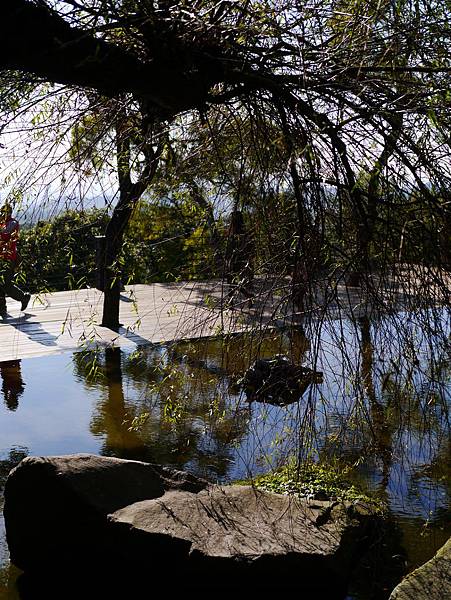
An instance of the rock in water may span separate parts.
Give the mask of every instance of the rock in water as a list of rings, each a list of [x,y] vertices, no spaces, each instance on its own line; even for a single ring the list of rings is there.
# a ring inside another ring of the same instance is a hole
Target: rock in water
[[[42,457],[27,457],[10,473],[5,486],[5,501],[4,512],[6,533],[11,559],[16,566],[26,571],[61,561],[65,555],[71,559],[78,554],[86,562],[109,551],[109,532],[106,526],[108,514],[137,501],[161,496],[169,489],[182,489],[194,492],[204,488],[208,483],[186,473],[142,462],[90,455],[79,454],[68,456]]]
[[[239,382],[249,402],[256,401],[269,403],[282,406],[298,401],[312,383],[320,383],[324,380],[322,373],[300,365],[296,365],[287,357],[283,355],[276,355],[275,357],[266,359],[257,359],[247,370]]]
[[[287,496],[257,490],[250,486],[234,486],[212,486],[196,494],[185,492],[168,492],[161,498],[137,503],[115,512],[109,518],[115,534],[116,544],[127,557],[135,557],[137,563],[149,560],[163,572],[164,566],[170,564],[185,581],[191,580],[208,587],[217,582],[232,582],[236,588],[295,587],[300,591],[328,592],[330,598],[338,597],[346,588],[347,581],[363,539],[367,536],[371,514],[350,504],[315,501],[309,502]]]
[[[5,521],[12,562],[26,571],[21,588],[31,590],[29,597],[68,597],[67,585],[82,597],[107,597],[106,589],[113,590],[113,597],[134,598],[147,597],[161,580],[173,591],[222,589],[237,590],[295,589],[299,598],[304,593],[329,600],[343,598],[348,578],[367,540],[375,517],[364,506],[335,502],[312,501],[261,491],[249,486],[227,486],[211,485],[191,475],[156,465],[88,455],[62,457],[26,458],[11,472],[6,485]],[[97,581],[96,594],[87,582],[90,577]],[[54,596],[48,591],[55,586]]]
[[[395,588],[390,596],[390,600],[443,600],[451,598],[451,537],[446,544],[439,550],[433,558],[423,565],[412,572]]]

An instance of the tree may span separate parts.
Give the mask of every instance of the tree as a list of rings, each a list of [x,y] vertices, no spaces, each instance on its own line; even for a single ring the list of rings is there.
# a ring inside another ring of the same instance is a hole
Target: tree
[[[297,224],[294,264],[307,263],[312,251],[311,241],[318,237],[312,226],[312,210],[324,211],[324,184],[335,186],[337,203],[354,216],[356,243],[348,243],[345,254],[349,267],[368,270],[367,256],[378,217],[376,191],[388,177],[395,178],[398,189],[418,187],[431,213],[441,216],[431,191],[448,189],[451,170],[441,151],[448,125],[442,108],[449,104],[448,89],[450,68],[443,54],[449,37],[446,9],[432,0],[419,3],[339,1],[309,5],[291,1],[277,3],[261,0],[209,2],[205,0],[147,2],[91,0],[81,4],[74,0],[6,0],[1,7],[0,66],[4,72],[4,90],[17,85],[17,71],[30,74],[29,82],[46,81],[83,91],[92,105],[92,96],[112,99],[111,127],[115,131],[119,200],[109,225],[106,257],[109,280],[105,295],[104,324],[118,327],[118,280],[113,269],[125,225],[140,194],[154,179],[166,140],[173,140],[178,126],[198,117],[212,123],[225,107],[236,121],[238,133],[245,134],[245,122],[268,123],[268,128],[281,134],[286,162],[278,184],[291,187],[296,200]],[[136,169],[137,161],[130,158],[129,110],[139,114],[141,143],[135,149],[144,156],[142,169]],[[362,189],[359,182],[363,171],[369,173],[368,186]],[[260,183],[268,183],[272,172],[260,170]],[[246,163],[240,181],[251,174]],[[244,141],[239,147],[244,152],[248,144]]]

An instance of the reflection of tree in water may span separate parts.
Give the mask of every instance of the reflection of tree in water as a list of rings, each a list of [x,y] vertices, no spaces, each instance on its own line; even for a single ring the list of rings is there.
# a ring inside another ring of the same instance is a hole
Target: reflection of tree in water
[[[417,517],[404,518],[400,522],[404,545],[409,548],[407,566],[409,571],[423,564],[441,547],[445,544],[450,535],[451,511],[449,500],[451,496],[451,437],[446,438],[442,441],[437,452],[431,461],[427,464],[413,466],[408,493],[410,504],[417,507]]]
[[[2,380],[2,391],[5,404],[9,410],[14,411],[18,409],[19,399],[23,394],[25,387],[25,385],[22,379],[21,368],[21,360],[13,360],[11,361],[5,361],[0,363],[0,373]]]
[[[95,436],[104,435],[103,454],[143,460],[152,458],[144,442],[135,432],[130,430],[127,423],[128,417],[127,403],[124,395],[121,359],[121,352],[119,348],[106,348],[104,351],[103,360],[99,369],[101,375],[98,379],[103,391],[102,398],[97,405],[97,411],[91,423],[91,431]]]
[[[441,438],[449,436],[449,423],[444,391],[446,370],[442,360],[424,352],[419,346],[418,337],[412,328],[412,336],[402,336],[385,322],[372,323],[366,315],[356,322],[358,334],[359,350],[354,362],[349,362],[348,369],[354,364],[360,364],[360,373],[355,373],[353,386],[349,386],[343,407],[348,407],[347,412],[337,412],[329,417],[327,433],[321,455],[342,457],[346,462],[360,465],[359,472],[373,486],[375,471],[381,473],[381,478],[377,477],[379,492],[397,506],[401,502],[407,502],[413,513],[419,513],[419,505],[414,507],[415,470],[417,465],[433,463],[439,451]]]
[[[241,376],[257,358],[270,358],[277,354],[287,355],[296,364],[300,364],[304,361],[306,352],[310,349],[309,341],[300,329],[293,328],[286,331],[258,332],[230,336],[225,338],[209,338],[193,343],[182,342],[171,346],[170,351],[175,359],[187,363],[198,366],[213,373],[223,374],[232,382]]]
[[[221,478],[227,477],[233,454],[232,444],[240,439],[246,433],[248,413],[229,402],[227,373],[216,365],[214,357],[202,358],[196,344],[179,344],[166,347],[156,358],[154,349],[142,349],[137,355],[126,360],[124,368],[129,378],[147,381],[146,394],[146,405],[141,406],[141,410],[151,409],[148,421],[142,431],[155,439],[154,448],[160,462],[165,460],[180,466],[188,466],[200,473]]]
[[[180,343],[159,347],[144,347],[131,354],[125,354],[119,349],[106,349],[88,353],[74,354],[75,374],[82,379],[86,386],[102,390],[102,398],[98,403],[90,430],[97,436],[105,436],[103,453],[128,458],[135,458],[190,468],[196,472],[222,479],[226,478],[233,460],[234,447],[247,433],[250,414],[247,406],[240,406],[239,399],[234,394],[233,384],[257,356],[265,357],[284,352],[300,361],[309,345],[301,332],[294,331],[290,336],[277,334],[233,337],[223,340],[207,340],[194,343]],[[130,427],[135,423],[140,424],[136,428]],[[140,420],[141,414],[148,417]]]
[[[446,498],[451,498],[451,436],[446,438],[442,438],[441,443],[438,444],[438,449],[436,454],[428,464],[416,465],[412,470],[412,474],[411,478],[412,482],[410,493],[421,497],[421,493],[425,494],[427,499]],[[451,523],[451,508],[450,504],[441,504],[434,503],[434,510],[429,512],[427,523],[431,520],[432,524],[439,527]]]
[[[29,453],[28,448],[22,447],[13,447],[6,453],[0,453],[0,550],[0,597],[10,600],[20,600],[20,595],[15,589],[14,581],[16,580],[18,569],[10,564],[9,555],[2,514],[4,501],[4,490],[6,481],[10,471],[18,465]]]
[[[373,441],[372,445],[375,453],[382,465],[382,475],[381,486],[382,490],[386,490],[389,480],[393,453],[392,444],[393,424],[388,421],[386,408],[382,402],[378,401],[373,380],[374,356],[374,352],[373,343],[371,337],[370,322],[368,317],[365,316],[359,319],[361,339],[361,364],[362,382],[369,403],[368,425],[370,429]]]
[[[102,398],[98,403],[91,427],[93,434],[105,436],[103,453],[113,455],[187,467],[206,474],[214,473],[218,477],[226,477],[232,454],[230,443],[245,431],[246,419],[229,411],[223,398],[225,391],[220,379],[201,367],[195,368],[170,359],[166,349],[146,348],[125,356],[118,348],[88,353],[78,353],[74,358],[76,375],[82,378],[87,385],[102,390]],[[137,429],[131,428],[133,419],[147,413],[148,417]],[[127,397],[123,394],[126,383]]]
[[[428,560],[449,536],[449,508],[450,488],[442,483],[450,477],[450,457],[449,424],[443,390],[445,369],[442,363],[420,348],[419,336],[412,326],[411,336],[402,333],[392,325],[396,319],[372,321],[366,315],[355,322],[357,349],[355,356],[350,347],[347,358],[344,350],[340,358],[344,374],[348,376],[349,386],[338,389],[343,398],[334,415],[328,418],[325,443],[320,452],[321,458],[337,457],[349,464],[360,465],[352,474],[364,485],[377,489],[379,496],[385,499],[396,515],[397,528],[382,535],[382,544],[375,545],[363,562],[361,589],[369,592],[362,597],[386,598],[387,590],[382,587],[388,581],[398,582],[401,576],[406,574],[406,565],[410,568]],[[331,394],[325,401],[332,406],[333,398]],[[409,564],[404,561],[407,549],[409,557]],[[418,536],[424,524],[424,534]]]
[[[237,381],[257,358],[269,358],[282,353],[298,364],[302,363],[309,346],[308,341],[300,330],[293,330],[288,334],[280,331],[232,336],[225,339],[207,339],[193,343],[181,343],[172,345],[168,351],[172,362],[177,361],[181,368],[189,369],[189,367],[196,369],[197,382],[199,387],[198,398],[203,398],[205,390],[209,390],[207,401],[210,405],[209,412],[209,419],[216,443],[226,447],[233,443],[237,445],[246,436],[256,454],[248,458],[256,467],[261,451],[267,457],[277,447],[271,448],[271,442],[279,438],[280,423],[276,425],[268,438],[265,434],[265,441],[261,440],[259,424],[264,417],[260,409],[252,412],[247,401],[241,403],[241,396]],[[222,387],[215,393],[214,385],[215,373],[221,373]],[[279,419],[288,418],[283,411]],[[299,410],[304,410],[304,406],[299,405]],[[252,468],[250,462],[247,468]]]

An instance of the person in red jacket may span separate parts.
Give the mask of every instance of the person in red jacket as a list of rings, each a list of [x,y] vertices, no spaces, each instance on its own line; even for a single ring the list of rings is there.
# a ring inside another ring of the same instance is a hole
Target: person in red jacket
[[[6,299],[6,295],[20,302],[22,312],[26,309],[30,300],[30,294],[23,292],[13,281],[13,279],[18,260],[17,247],[17,242],[19,234],[19,222],[12,217],[12,209],[9,204],[5,204],[0,210],[0,317],[5,318],[7,314]]]

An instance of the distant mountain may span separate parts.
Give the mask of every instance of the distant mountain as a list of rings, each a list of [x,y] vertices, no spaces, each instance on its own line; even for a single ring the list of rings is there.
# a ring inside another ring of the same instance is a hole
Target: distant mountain
[[[57,199],[47,198],[29,202],[29,204],[22,203],[15,212],[15,216],[23,226],[29,226],[41,221],[48,221],[68,210],[86,211],[95,208],[103,209],[112,207],[111,200],[102,196],[81,199],[77,198],[55,198]]]

